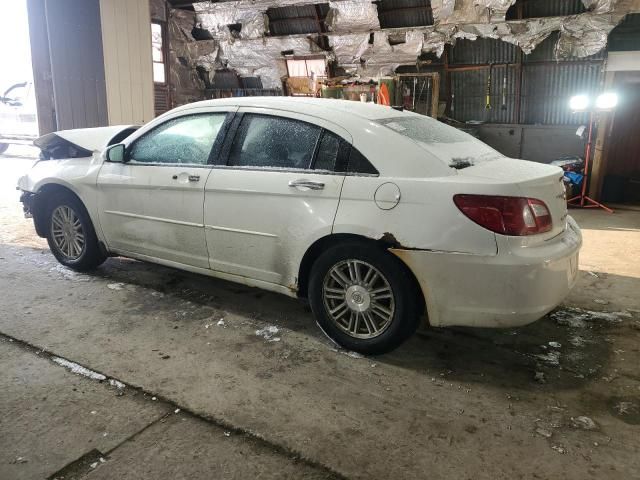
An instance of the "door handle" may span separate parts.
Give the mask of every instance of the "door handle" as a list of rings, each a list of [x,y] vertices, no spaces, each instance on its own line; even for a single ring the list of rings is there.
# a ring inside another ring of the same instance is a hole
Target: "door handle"
[[[290,181],[288,184],[289,187],[300,188],[307,188],[311,190],[320,190],[324,189],[325,184],[321,182],[317,182],[308,180],[300,179],[301,180]]]
[[[190,183],[191,182],[198,182],[200,180],[200,176],[198,175],[189,175],[188,179]]]

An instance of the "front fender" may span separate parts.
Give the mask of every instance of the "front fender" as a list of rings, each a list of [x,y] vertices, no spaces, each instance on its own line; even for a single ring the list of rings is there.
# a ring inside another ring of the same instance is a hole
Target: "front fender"
[[[30,194],[24,197],[29,204],[28,208],[33,217],[38,235],[45,236],[40,222],[42,214],[41,208],[43,200],[47,193],[58,187],[68,190],[78,197],[85,207],[91,219],[99,239],[102,240],[101,230],[98,223],[96,186],[98,173],[102,164],[102,160],[99,154],[95,153],[93,157],[43,161],[37,162],[27,174],[19,179],[18,184],[19,189]]]

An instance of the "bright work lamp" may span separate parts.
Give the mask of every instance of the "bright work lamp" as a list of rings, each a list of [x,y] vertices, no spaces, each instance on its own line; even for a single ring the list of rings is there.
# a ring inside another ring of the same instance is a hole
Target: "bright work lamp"
[[[590,101],[588,95],[576,95],[571,97],[569,103],[570,109],[575,112],[583,112],[588,109],[590,105]]]
[[[587,196],[587,185],[589,177],[593,143],[593,133],[596,113],[611,111],[618,105],[618,95],[614,92],[603,92],[595,98],[595,103],[587,94],[580,94],[571,97],[569,101],[569,108],[575,113],[589,113],[588,133],[585,154],[584,166],[581,192],[577,195],[567,200],[568,205],[585,208],[601,208],[612,214],[613,210]],[[582,126],[580,131],[585,131]]]
[[[596,109],[601,110],[610,110],[616,107],[618,102],[618,97],[616,93],[612,92],[605,92],[597,97],[595,105]]]

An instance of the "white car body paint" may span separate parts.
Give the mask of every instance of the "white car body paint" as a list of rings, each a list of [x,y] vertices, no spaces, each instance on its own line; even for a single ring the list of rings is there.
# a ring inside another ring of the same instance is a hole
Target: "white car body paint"
[[[449,159],[463,155],[473,157],[477,141],[455,143],[449,155],[442,145],[419,144],[375,120],[414,115],[379,106],[346,101],[277,97],[252,97],[199,102],[174,109],[142,127],[123,141],[126,147],[166,120],[195,113],[218,112],[256,112],[308,121],[333,132],[358,149],[379,171],[379,176],[271,169],[180,165],[146,166],[105,162],[99,153],[111,138],[125,127],[57,133],[62,137],[95,152],[91,158],[41,161],[18,184],[22,190],[36,193],[49,182],[69,187],[86,204],[99,238],[111,252],[296,296],[300,263],[306,251],[317,240],[332,234],[353,234],[392,242],[392,251],[412,270],[425,296],[429,321],[434,326],[459,325],[501,327],[522,325],[538,319],[559,304],[576,282],[578,253],[582,241],[579,229],[565,211],[560,168],[495,155],[496,159],[458,170],[448,167]],[[532,197],[542,199],[552,212],[553,228],[548,233],[519,237],[499,236],[468,219],[453,203],[453,196],[458,193]],[[322,190],[289,187],[289,183],[301,180],[325,183]],[[185,180],[191,175],[201,176],[195,184]]]

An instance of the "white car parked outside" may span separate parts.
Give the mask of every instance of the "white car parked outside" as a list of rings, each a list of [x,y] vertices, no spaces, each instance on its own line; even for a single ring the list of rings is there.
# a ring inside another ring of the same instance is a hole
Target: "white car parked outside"
[[[95,268],[110,255],[119,255],[166,265],[308,299],[320,328],[338,343],[355,351],[376,354],[393,349],[414,332],[424,312],[431,326],[513,327],[536,321],[560,303],[576,282],[581,233],[567,211],[560,168],[507,158],[471,136],[427,117],[376,105],[336,100],[281,97],[252,97],[199,102],[174,109],[142,127],[116,127],[63,131],[43,136],[36,141],[45,157],[19,182],[26,213],[33,216],[37,234],[47,238],[53,253],[62,264],[80,271]]]

